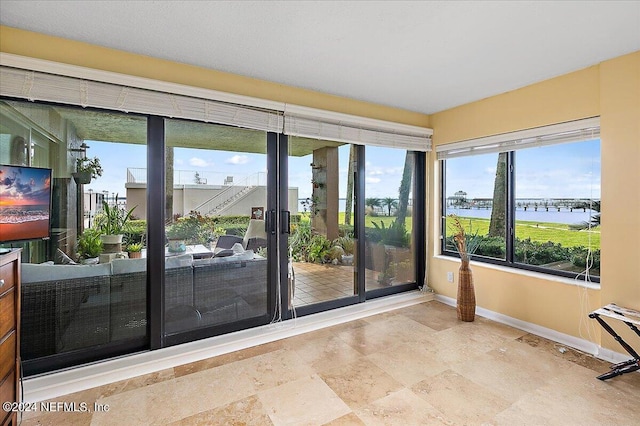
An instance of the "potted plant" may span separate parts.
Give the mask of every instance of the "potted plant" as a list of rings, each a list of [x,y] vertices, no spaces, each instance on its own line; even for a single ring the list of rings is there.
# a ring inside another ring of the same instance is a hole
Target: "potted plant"
[[[103,170],[99,158],[95,157],[91,158],[80,158],[76,159],[76,172],[72,174],[77,184],[89,184],[92,178],[96,178],[102,176]]]
[[[168,226],[165,231],[168,242],[168,251],[171,253],[181,253],[186,251],[186,241],[193,236],[193,231],[190,226],[190,224],[183,220],[177,220],[177,221]]]
[[[118,207],[118,197],[116,194],[115,201],[115,206],[111,207],[103,200],[103,210],[96,218],[96,224],[101,233],[102,242],[106,245],[110,245],[113,251],[110,252],[117,252],[121,251],[121,245],[124,233],[129,230],[129,221],[131,218],[134,207],[127,211]]]
[[[77,248],[77,252],[80,258],[81,263],[89,264],[98,263],[98,257],[103,251],[103,244],[98,230],[91,228],[84,231],[78,239]]]
[[[353,255],[355,247],[355,240],[346,236],[342,236],[335,240],[336,245],[342,247],[344,253],[341,257],[341,262],[346,265],[353,265]]]
[[[136,258],[141,258],[141,252],[143,247],[141,243],[129,243],[126,248],[130,259],[131,257],[132,259]]]

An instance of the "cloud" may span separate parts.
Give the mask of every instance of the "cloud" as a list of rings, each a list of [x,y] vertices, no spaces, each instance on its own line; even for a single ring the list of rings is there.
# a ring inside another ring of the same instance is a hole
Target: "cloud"
[[[189,163],[191,166],[200,167],[206,167],[212,165],[205,160],[201,158],[195,157],[193,157],[189,159]]]
[[[241,165],[247,164],[249,162],[249,158],[247,156],[241,155],[233,155],[235,156],[229,158],[224,162],[228,164]]]
[[[365,183],[375,184],[381,182],[381,179],[379,178],[370,177],[366,177],[365,181],[367,182]]]

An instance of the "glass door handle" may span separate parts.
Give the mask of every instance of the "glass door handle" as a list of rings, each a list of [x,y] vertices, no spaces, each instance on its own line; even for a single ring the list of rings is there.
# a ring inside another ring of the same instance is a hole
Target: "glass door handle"
[[[267,210],[265,213],[265,232],[268,234],[275,235],[276,233],[276,225],[275,221],[276,217],[276,213],[275,209],[270,209],[272,210]]]
[[[290,234],[291,231],[290,226],[290,220],[291,216],[290,211],[282,210],[281,212],[282,234]]]

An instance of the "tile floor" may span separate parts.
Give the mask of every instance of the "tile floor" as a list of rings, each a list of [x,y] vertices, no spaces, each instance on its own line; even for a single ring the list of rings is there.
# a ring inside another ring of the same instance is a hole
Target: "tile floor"
[[[352,266],[310,263],[302,262],[293,263],[296,281],[295,292],[293,301],[295,307],[331,300],[337,299],[354,295],[354,270]],[[365,272],[365,289],[370,290],[385,286],[377,281],[378,272],[366,269]]]
[[[581,425],[638,425],[640,418],[640,374],[632,373],[602,383],[594,377],[608,370],[608,364],[571,349],[561,352],[561,345],[479,317],[472,323],[458,322],[454,308],[432,301],[178,367],[57,398],[56,401],[108,405],[109,412],[63,413],[27,413],[21,425],[383,425]]]

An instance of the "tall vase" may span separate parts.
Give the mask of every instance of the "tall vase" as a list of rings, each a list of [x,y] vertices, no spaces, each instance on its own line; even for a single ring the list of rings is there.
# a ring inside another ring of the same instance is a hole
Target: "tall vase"
[[[470,322],[474,321],[476,304],[472,272],[469,266],[469,260],[463,260],[459,270],[459,281],[457,299],[457,316],[460,321]]]

